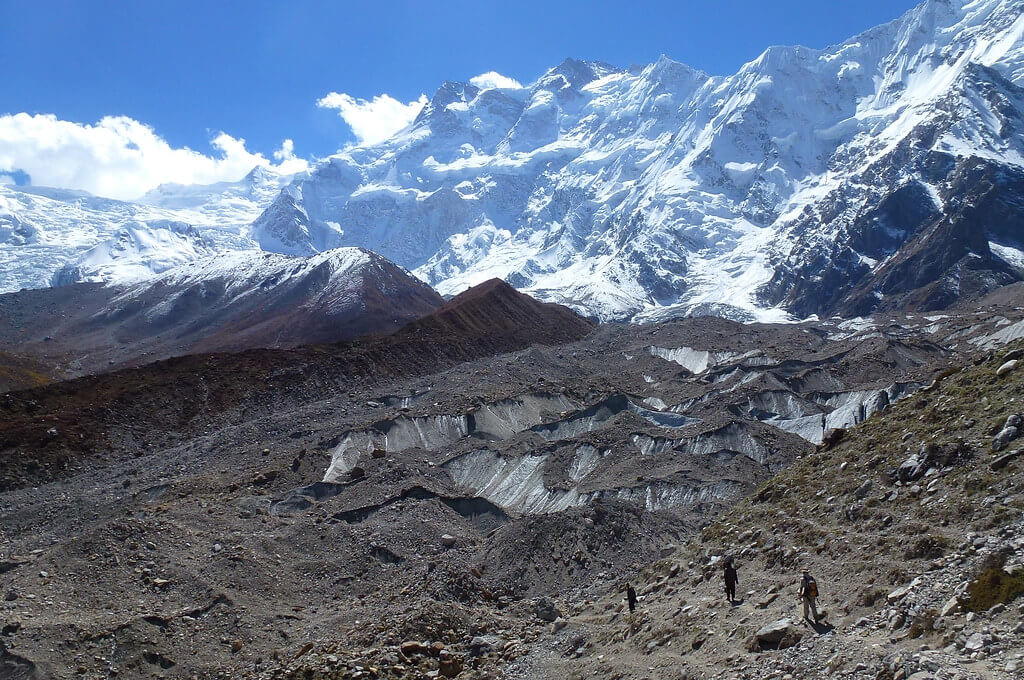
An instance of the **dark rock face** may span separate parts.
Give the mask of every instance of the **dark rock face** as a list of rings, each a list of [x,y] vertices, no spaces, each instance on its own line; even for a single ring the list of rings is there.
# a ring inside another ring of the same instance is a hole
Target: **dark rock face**
[[[869,163],[855,181],[839,187],[813,209],[808,208],[789,232],[795,248],[774,258],[775,276],[759,291],[763,302],[781,305],[797,315],[865,315],[881,311],[928,311],[945,308],[961,300],[977,299],[1004,285],[1024,280],[1024,271],[991,251],[990,241],[1020,247],[1024,242],[1024,172],[993,157],[959,156],[942,148],[941,139],[978,112],[964,111],[964,99],[982,102],[999,121],[999,138],[990,141],[995,147],[1024,131],[1023,90],[990,69],[978,66],[969,68],[957,87],[935,104],[935,111],[892,150]]]
[[[387,333],[440,307],[445,302],[434,290],[394,264],[372,253],[348,249],[318,255],[310,259],[257,253],[240,260],[237,268],[207,268],[202,261],[172,270],[177,274],[125,287],[83,284],[0,295],[0,316],[12,321],[0,329],[0,345],[19,346],[24,354],[41,358],[47,363],[74,363],[78,375],[185,354],[344,341],[368,334]]]

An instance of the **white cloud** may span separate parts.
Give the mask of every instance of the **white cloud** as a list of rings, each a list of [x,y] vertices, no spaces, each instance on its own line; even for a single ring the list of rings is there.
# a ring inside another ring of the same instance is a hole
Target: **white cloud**
[[[523,87],[517,80],[503,75],[494,71],[491,71],[472,77],[469,82],[473,85],[481,89],[502,88],[512,88],[519,89]]]
[[[0,174],[0,185],[12,185],[16,184],[16,180],[12,175],[8,174]]]
[[[280,162],[290,161],[295,159],[294,150],[294,143],[292,139],[284,139],[281,148],[273,152],[273,157]]]
[[[370,145],[382,142],[410,124],[428,102],[427,96],[421,94],[419,98],[405,104],[387,94],[379,95],[370,100],[356,98],[344,93],[331,92],[316,102],[318,107],[338,110],[339,115],[351,129],[360,144]]]
[[[294,157],[292,140],[286,140],[275,154],[276,165],[261,154],[247,151],[244,140],[221,132],[210,141],[214,154],[208,155],[185,147],[173,148],[150,127],[129,117],[119,116],[106,117],[93,125],[62,120],[51,114],[17,114],[0,116],[0,168],[16,169],[27,173],[35,185],[85,190],[96,195],[122,199],[134,199],[162,183],[200,184],[239,180],[257,164],[288,174],[307,169],[307,161]]]

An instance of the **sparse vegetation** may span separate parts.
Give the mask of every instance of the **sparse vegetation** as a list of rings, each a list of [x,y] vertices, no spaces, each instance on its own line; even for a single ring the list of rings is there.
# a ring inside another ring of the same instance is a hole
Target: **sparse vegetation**
[[[976,578],[968,585],[968,598],[965,604],[966,609],[977,612],[986,611],[998,604],[1004,604],[1010,602],[1024,593],[1024,570],[1018,570],[1012,575],[1005,570],[1005,556],[998,555],[985,563]]]

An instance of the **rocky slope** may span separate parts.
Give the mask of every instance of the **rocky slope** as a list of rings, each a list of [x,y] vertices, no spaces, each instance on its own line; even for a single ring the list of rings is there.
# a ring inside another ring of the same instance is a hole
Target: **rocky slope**
[[[628,618],[618,593],[580,605],[564,632],[548,644],[554,652],[563,637],[576,636],[581,642],[575,655],[550,654],[547,672],[577,677],[806,678],[1017,678],[1024,669],[1024,491],[1017,426],[1024,383],[1020,369],[1021,344],[987,357],[952,372],[935,386],[848,431],[840,443],[803,458],[701,532],[699,539],[642,572],[638,589],[644,596],[637,616]],[[819,581],[823,619],[819,626],[803,622],[796,591],[801,567],[808,567]],[[739,564],[741,602],[726,604],[721,589],[721,563],[729,555]]]
[[[0,408],[5,416],[0,425],[0,457],[4,458],[3,485],[21,486],[30,482],[49,481],[87,465],[139,455],[150,448],[188,440],[211,427],[231,426],[259,420],[286,408],[298,407],[345,392],[356,385],[442,371],[456,363],[531,346],[578,339],[592,331],[592,324],[564,308],[541,304],[499,282],[469,291],[390,335],[372,336],[345,343],[303,346],[290,349],[257,349],[240,353],[194,354],[4,395]]]
[[[60,365],[72,376],[184,354],[341,341],[372,333],[386,333],[445,304],[433,290],[387,260],[357,248],[343,248],[305,258],[250,251],[219,254],[190,262],[130,286],[83,284],[0,295],[0,316],[10,322],[0,329],[0,344]]]
[[[754,620],[722,613],[702,569],[715,567],[686,543],[700,536],[716,551],[733,550],[724,530],[699,531],[723,512],[783,535],[804,525],[782,500],[798,500],[831,523],[850,510],[859,531],[885,519],[878,503],[914,504],[910,484],[892,490],[878,478],[863,499],[846,500],[847,488],[861,488],[862,460],[805,473],[824,427],[862,423],[844,442],[889,416],[933,430],[940,423],[919,400],[945,414],[956,406],[942,395],[959,368],[1024,333],[1024,319],[1016,299],[994,298],[978,311],[772,326],[703,318],[646,326],[592,324],[493,282],[389,336],[330,346],[187,357],[0,397],[0,515],[7,548],[0,554],[4,662],[25,676],[56,677],[162,674],[169,677],[433,677],[439,671],[461,677],[655,677],[702,660],[696,670],[733,666],[749,673],[776,659],[742,652]],[[642,585],[644,619],[632,634],[616,608],[620,583],[627,577]],[[742,588],[770,590],[776,572],[754,577],[753,561],[777,554],[758,543],[758,552],[740,553]],[[876,436],[893,453],[878,475],[905,462],[904,441],[887,430]],[[723,657],[718,623],[732,616],[741,628]],[[707,637],[691,657],[696,632],[671,617],[684,607]],[[650,568],[666,558],[684,565],[661,586]],[[777,484],[795,488],[759,504],[742,499]],[[787,482],[786,470],[804,470],[806,488]],[[1015,399],[1014,377],[999,376],[1002,393]],[[828,482],[844,500],[814,495]],[[974,398],[989,377],[962,385]],[[905,582],[886,567],[884,588]],[[755,609],[769,623],[788,612]],[[778,518],[742,513],[753,506]],[[854,551],[834,555],[857,565]],[[972,511],[972,523],[996,515]],[[874,549],[893,549],[896,534]]]
[[[23,388],[36,386],[51,382],[55,377],[53,367],[31,358],[3,351],[0,351],[0,393]]]

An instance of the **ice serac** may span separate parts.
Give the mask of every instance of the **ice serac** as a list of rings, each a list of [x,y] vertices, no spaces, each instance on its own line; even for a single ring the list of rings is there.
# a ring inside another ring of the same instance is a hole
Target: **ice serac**
[[[295,182],[256,223],[267,240],[288,234],[284,247],[312,250],[338,243],[367,247],[411,269],[446,295],[496,276],[544,300],[556,301],[603,319],[655,320],[682,314],[712,314],[742,320],[776,320],[837,312],[855,314],[890,308],[934,309],[1021,278],[1021,269],[1009,265],[986,244],[1021,250],[1021,206],[1008,197],[1019,194],[1024,157],[1021,86],[1024,82],[1024,9],[1015,0],[929,0],[893,21],[830,48],[772,47],[731,76],[711,76],[663,57],[653,64],[628,70],[568,59],[524,88],[486,88],[446,81],[410,127],[378,145],[346,149]],[[917,262],[935,261],[920,274]]]
[[[214,254],[213,246],[193,227],[185,223],[166,220],[155,220],[148,222],[131,221],[119,228],[110,238],[91,248],[55,273],[51,282],[53,286],[68,285],[79,282],[98,282],[115,281],[119,283],[134,283],[189,261]]]

